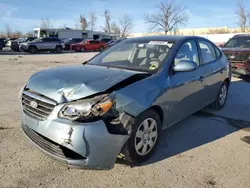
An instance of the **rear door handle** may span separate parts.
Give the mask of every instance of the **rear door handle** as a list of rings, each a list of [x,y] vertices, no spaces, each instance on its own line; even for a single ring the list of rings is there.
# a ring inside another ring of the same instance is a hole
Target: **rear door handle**
[[[228,68],[228,66],[226,66],[220,69],[220,73],[224,73],[224,70],[225,72]]]

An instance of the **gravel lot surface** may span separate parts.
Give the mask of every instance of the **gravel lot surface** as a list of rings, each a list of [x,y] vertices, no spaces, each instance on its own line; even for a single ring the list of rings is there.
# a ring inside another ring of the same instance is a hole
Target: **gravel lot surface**
[[[0,188],[32,187],[61,187],[137,187],[192,188],[201,188],[205,187],[210,188],[216,187],[221,188],[250,188],[250,88],[250,84],[239,79],[233,79],[229,94],[228,102],[223,110],[216,112],[208,109],[197,113],[169,129],[163,133],[160,145],[155,154],[147,163],[140,166],[133,167],[118,161],[113,169],[108,171],[87,170],[71,169],[66,167],[46,156],[37,149],[26,138],[22,132],[19,120],[19,112],[20,106],[18,98],[18,92],[32,74],[40,70],[63,65],[78,64],[92,57],[96,53],[80,53],[46,54],[28,55],[24,53],[15,53],[17,54],[6,51],[0,51],[0,101],[1,106],[0,115]]]

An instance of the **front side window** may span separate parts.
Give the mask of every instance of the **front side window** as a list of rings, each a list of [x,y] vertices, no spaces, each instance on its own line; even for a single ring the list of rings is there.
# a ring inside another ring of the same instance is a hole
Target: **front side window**
[[[139,41],[130,40],[122,42],[109,48],[91,60],[88,64],[103,66],[118,68],[149,72],[158,70],[161,66],[165,57],[167,57],[170,50],[175,43],[172,41]]]
[[[215,60],[217,57],[216,52],[215,54],[215,50],[213,46],[210,42],[206,41],[200,41],[198,42],[201,50],[201,56],[203,60],[203,64],[205,64]]]
[[[191,60],[198,64],[199,66],[199,59],[197,47],[196,43],[193,39],[192,41],[185,42],[179,49],[175,57],[174,61],[174,65],[178,64],[181,60]]]

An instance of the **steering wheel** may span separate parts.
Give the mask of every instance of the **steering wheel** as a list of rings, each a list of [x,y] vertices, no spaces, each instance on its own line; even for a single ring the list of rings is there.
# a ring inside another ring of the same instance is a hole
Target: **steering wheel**
[[[157,58],[152,58],[149,63],[149,68],[147,69],[152,70],[154,70],[159,68],[161,63],[161,61]]]

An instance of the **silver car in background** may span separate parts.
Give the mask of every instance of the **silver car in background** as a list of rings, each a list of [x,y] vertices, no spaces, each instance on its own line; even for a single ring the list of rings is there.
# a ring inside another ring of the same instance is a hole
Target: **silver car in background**
[[[21,43],[19,47],[20,49],[20,51],[24,51],[26,52],[33,53],[33,54],[38,52],[39,51],[48,51],[52,52],[61,53],[65,47],[65,46],[64,42],[59,39],[60,38],[54,37],[46,37],[44,38],[38,38],[34,40],[29,42]]]
[[[22,128],[27,137],[42,151],[54,158],[68,165],[83,168],[109,169],[113,167],[118,155],[132,163],[138,163],[146,161],[153,153],[157,147],[161,131],[182,120],[192,114],[209,105],[215,109],[221,109],[225,105],[231,78],[231,68],[227,59],[217,47],[207,39],[191,36],[154,36],[150,37],[132,38],[123,41],[98,54],[87,62],[78,65],[58,67],[35,73],[20,92],[21,106],[21,120]]]

